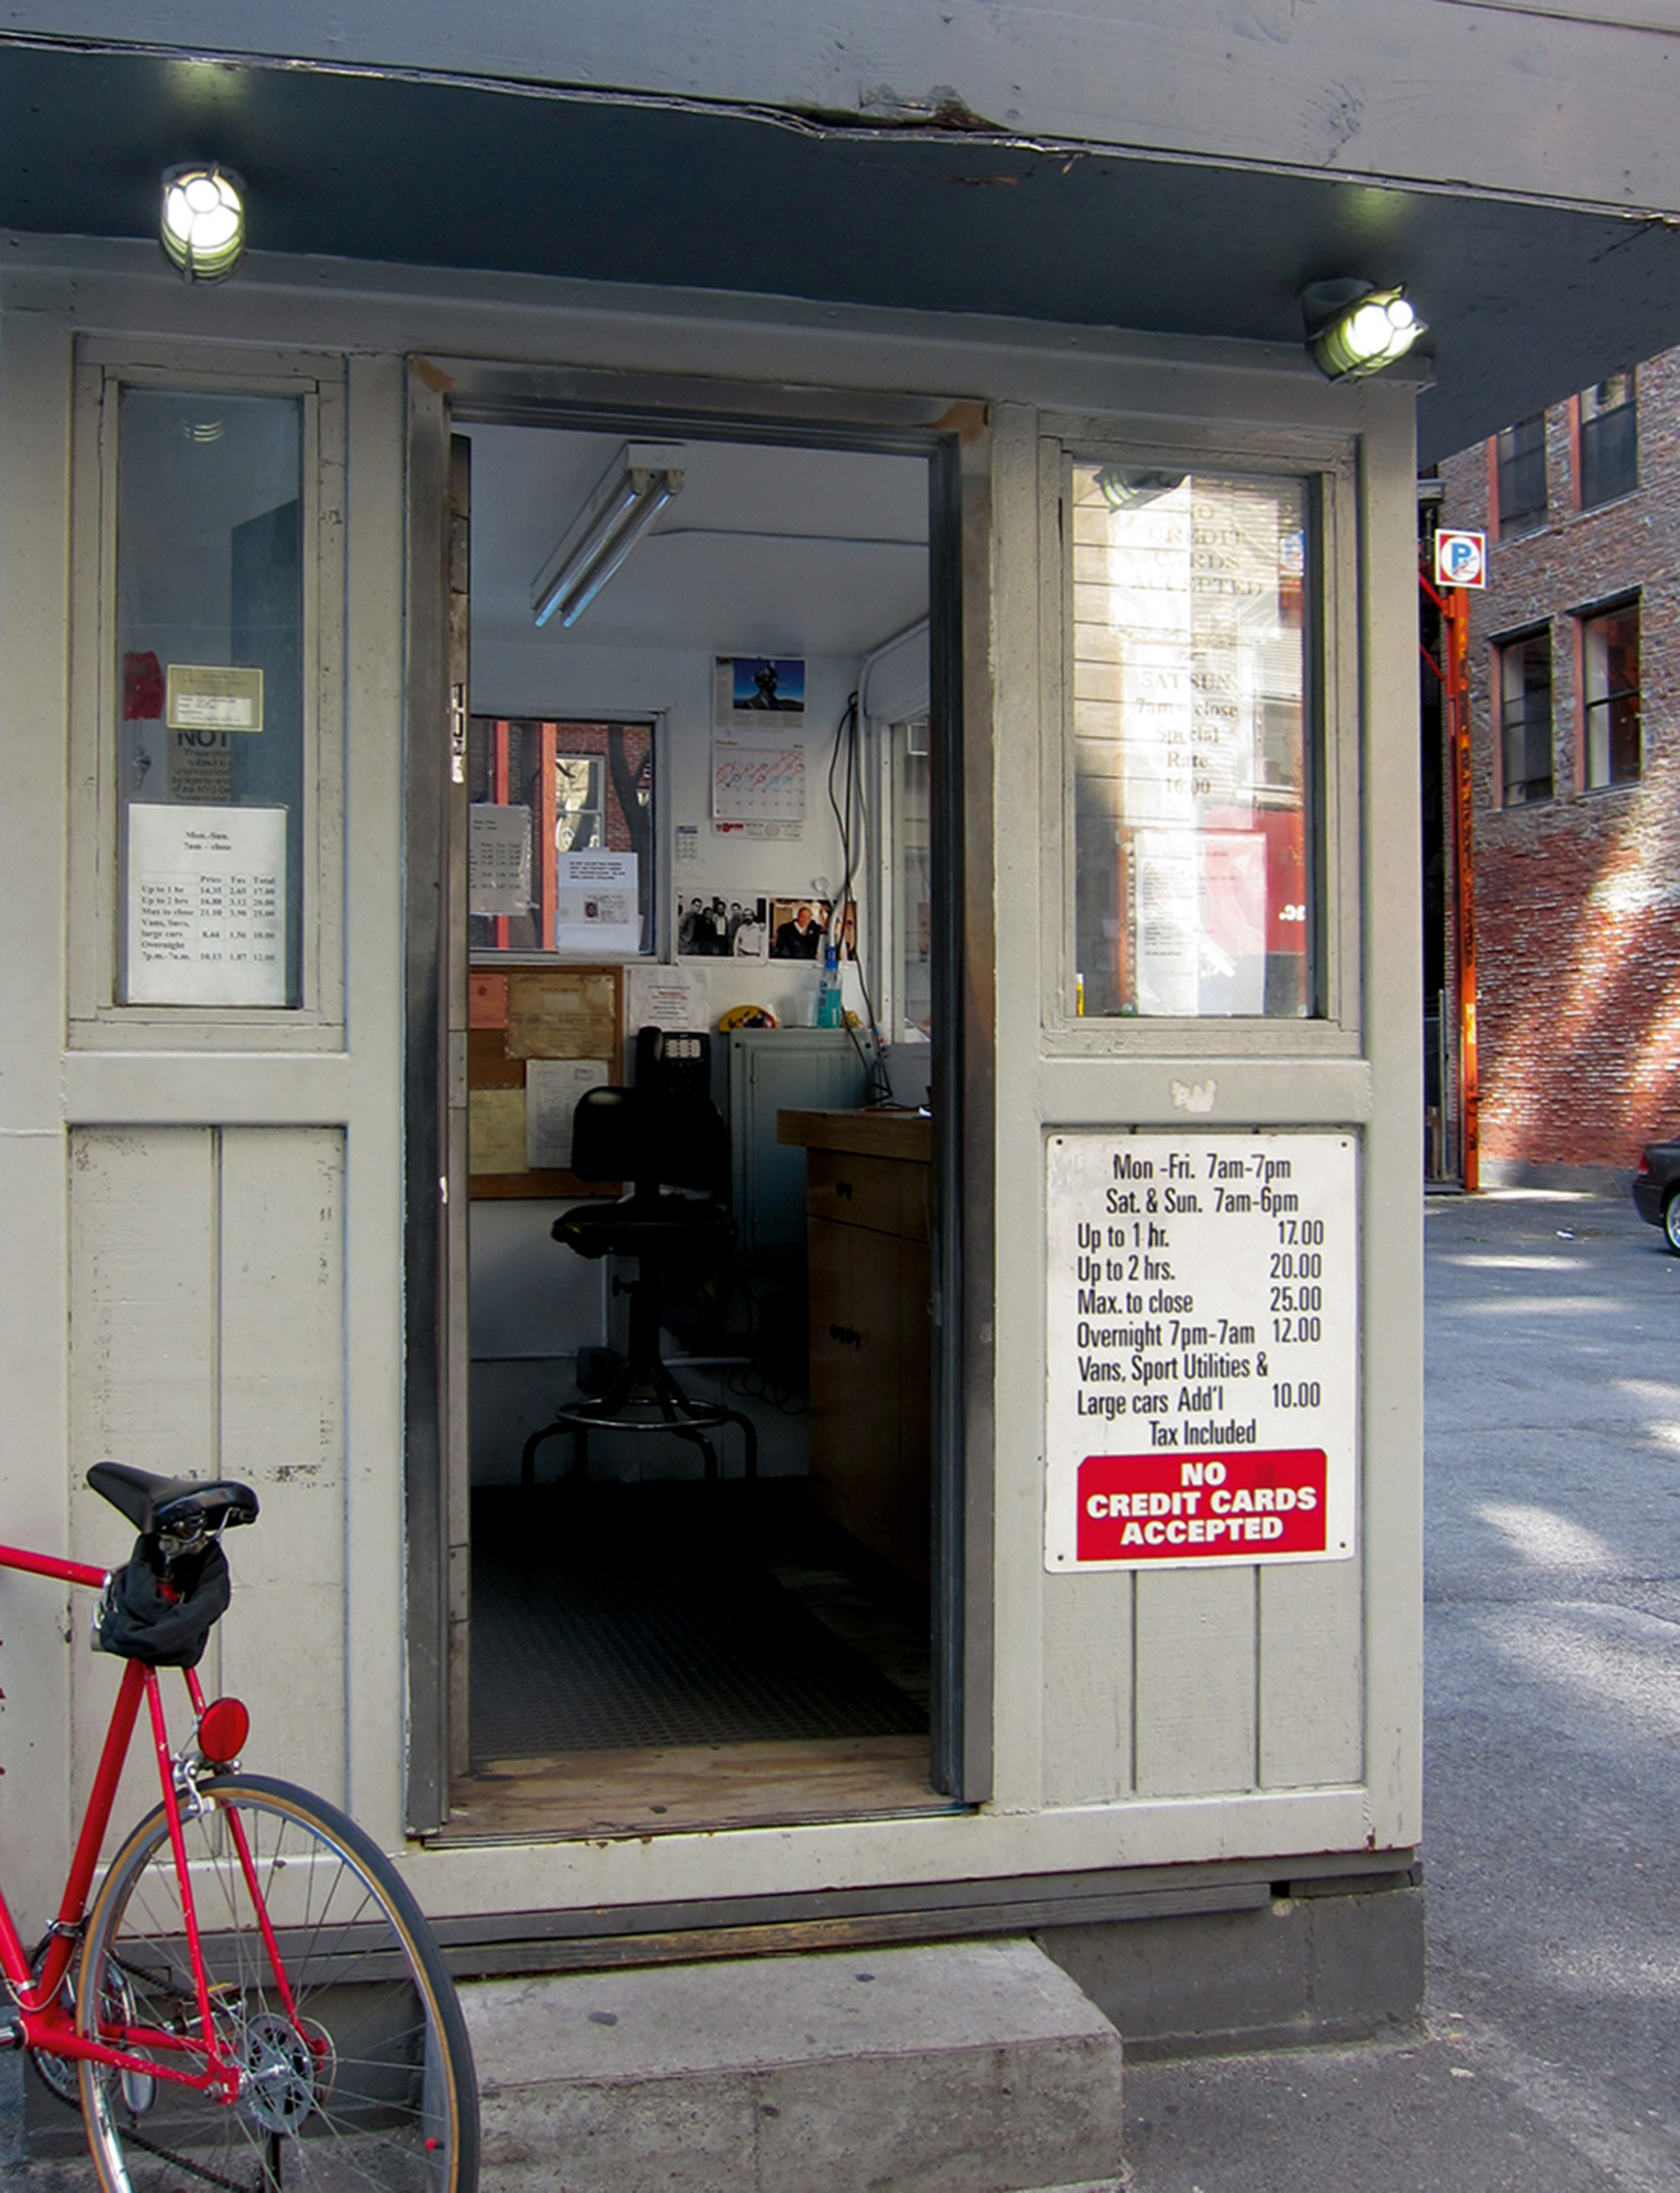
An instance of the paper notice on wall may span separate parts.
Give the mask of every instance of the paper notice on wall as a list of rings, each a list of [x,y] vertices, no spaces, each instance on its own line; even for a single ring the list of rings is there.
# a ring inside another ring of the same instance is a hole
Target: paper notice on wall
[[[554,948],[597,957],[638,952],[641,948],[642,925],[639,906],[637,856],[632,853],[595,850],[560,855]]]
[[[527,1170],[569,1169],[572,1161],[574,1115],[578,1101],[589,1088],[607,1085],[610,1068],[605,1060],[533,1060],[527,1065],[525,1096],[525,1156]]]
[[[469,911],[472,915],[514,916],[526,914],[531,904],[531,815],[529,807],[475,803],[469,810]]]
[[[704,1031],[708,1024],[705,986],[698,976],[679,969],[660,966],[631,966],[626,971],[625,1014],[626,1029],[633,1032],[646,1025],[670,1031]]]
[[[216,730],[176,730],[168,733],[168,787],[173,801],[226,805],[231,803],[232,793],[232,751],[228,732]]]
[[[527,1169],[524,1157],[526,1093],[523,1088],[472,1088],[468,1092],[469,1165],[471,1175],[517,1174]]]
[[[283,807],[180,806],[134,803],[128,808],[127,924],[124,998],[129,1004],[283,1006],[288,1002],[285,941],[288,810]]]

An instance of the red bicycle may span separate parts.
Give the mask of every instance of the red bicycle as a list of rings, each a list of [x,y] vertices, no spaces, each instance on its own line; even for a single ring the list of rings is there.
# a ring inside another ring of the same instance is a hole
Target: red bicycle
[[[0,1566],[101,1591],[98,1644],[128,1661],[57,1915],[31,1955],[0,1893],[0,1973],[13,2008],[0,2047],[25,2049],[49,2090],[80,2110],[104,2193],[182,2193],[193,2184],[239,2192],[475,2193],[478,2158],[477,2098],[469,2038],[454,1987],[426,1919],[385,1854],[336,1807],[287,1783],[240,1772],[249,1716],[236,1698],[207,1700],[193,1669],[231,1593],[221,1532],[256,1519],[256,1496],[237,1482],[174,1480],[106,1462],[88,1480],[140,1532],[131,1560],[116,1572],[0,1545]],[[94,1882],[116,1791],[143,1704],[147,1711],[162,1797]],[[193,1714],[191,1740],[172,1749],[157,1670],[181,1669]]]

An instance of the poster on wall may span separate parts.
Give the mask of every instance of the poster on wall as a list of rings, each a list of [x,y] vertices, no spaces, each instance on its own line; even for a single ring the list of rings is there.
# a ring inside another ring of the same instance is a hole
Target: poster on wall
[[[283,1006],[289,1002],[285,944],[287,810],[283,808],[134,804],[129,806],[124,1000],[129,1003],[174,1005]]]
[[[1358,1345],[1355,1138],[1347,1133],[1242,1132],[1216,1128],[1200,1134],[1100,1131],[1054,1134],[1047,1141],[1046,1568],[1052,1572],[1341,1560],[1355,1552]]]
[[[752,656],[714,657],[711,807],[714,825],[740,828],[755,835],[797,837],[803,829],[805,812],[805,664],[803,659]]]

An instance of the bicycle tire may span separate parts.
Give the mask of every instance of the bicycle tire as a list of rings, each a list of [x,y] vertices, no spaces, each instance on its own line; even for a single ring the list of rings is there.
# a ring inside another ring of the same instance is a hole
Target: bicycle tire
[[[231,1774],[200,1784],[201,1813],[182,1818],[215,2025],[247,2075],[231,2104],[162,2078],[81,2062],[78,2074],[87,2133],[102,2193],[178,2193],[185,2185],[259,2193],[476,2193],[479,2152],[477,2093],[469,2038],[456,1994],[427,1922],[385,1854],[345,1814],[311,1794],[270,1778]],[[167,1821],[161,1806],[138,1825],[111,1864],[89,1919],[77,1985],[78,2030],[95,2035],[115,1985],[125,1996],[114,2014],[191,2040],[203,2030]],[[291,1994],[289,2009],[276,1978],[228,1822],[242,1823]],[[179,2064],[182,2058],[158,2046],[134,2052]]]

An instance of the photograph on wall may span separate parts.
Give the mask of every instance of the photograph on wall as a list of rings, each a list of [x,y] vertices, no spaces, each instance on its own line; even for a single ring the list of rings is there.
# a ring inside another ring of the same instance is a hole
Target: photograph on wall
[[[774,899],[770,905],[769,955],[772,959],[817,961],[821,958],[823,939],[834,911],[831,900],[809,897],[798,899]],[[847,901],[837,940],[839,959],[844,962],[856,959],[856,902]]]
[[[681,892],[677,895],[675,930],[679,959],[762,959],[766,957],[769,902],[762,897]]]
[[[778,736],[802,731],[805,705],[805,661],[802,659],[742,656],[715,657],[714,728],[720,731],[766,734],[774,729]],[[766,717],[780,721],[767,724]]]

